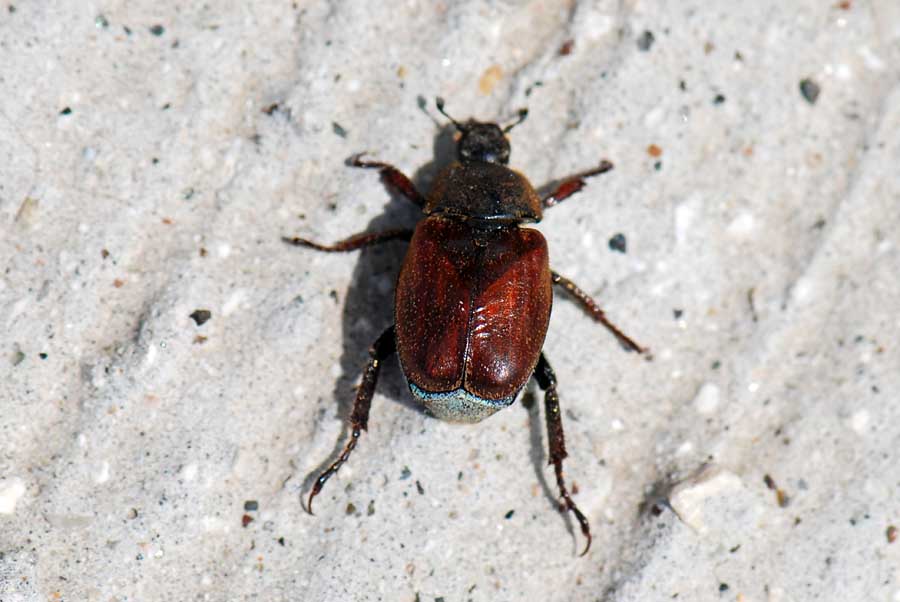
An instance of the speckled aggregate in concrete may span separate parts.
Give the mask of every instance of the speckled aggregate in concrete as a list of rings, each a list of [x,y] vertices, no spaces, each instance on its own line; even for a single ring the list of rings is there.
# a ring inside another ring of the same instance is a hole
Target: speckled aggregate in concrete
[[[22,2],[0,8],[0,600],[142,600],[629,601],[648,600],[773,602],[900,600],[900,542],[891,542],[891,526],[900,526],[900,250],[900,6],[895,1],[797,2],[404,2],[387,10],[372,2],[128,3]],[[413,407],[395,361],[386,362],[367,432],[351,461],[317,498],[316,517],[305,514],[299,499],[347,434],[342,425],[369,345],[390,322],[393,281],[404,251],[401,242],[353,255],[327,255],[283,245],[283,234],[333,241],[352,233],[415,223],[415,209],[386,192],[374,173],[344,167],[346,157],[364,149],[410,173],[423,190],[450,154],[450,130],[435,124],[431,99],[440,93],[455,117],[502,118],[527,105],[531,116],[512,132],[512,164],[540,185],[609,158],[617,167],[548,215],[539,227],[549,240],[553,266],[598,297],[612,319],[655,352],[652,363],[626,353],[572,303],[558,297],[545,347],[559,379],[576,501],[592,520],[595,545],[578,559],[583,540],[568,517],[557,513],[538,394],[475,426],[443,424]],[[621,232],[625,254],[608,245]],[[211,312],[207,322],[190,318],[197,309]]]

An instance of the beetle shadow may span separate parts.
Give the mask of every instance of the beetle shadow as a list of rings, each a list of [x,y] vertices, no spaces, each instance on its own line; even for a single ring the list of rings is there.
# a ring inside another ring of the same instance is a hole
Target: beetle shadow
[[[338,404],[338,415],[342,423],[340,434],[331,453],[304,479],[302,490],[308,492],[319,475],[337,460],[350,436],[349,420],[356,395],[356,386],[369,360],[368,350],[382,333],[393,324],[394,289],[408,245],[401,241],[392,241],[361,250],[346,294],[342,316],[342,351],[340,359],[340,373],[334,385],[333,394]],[[438,172],[455,159],[454,125],[441,125],[433,140],[433,159],[415,171],[411,178],[417,189],[426,196]],[[368,223],[363,232],[375,232],[398,228],[413,229],[421,217],[421,209],[400,193],[386,186],[390,199],[383,212]],[[412,400],[396,359],[395,353],[382,364],[376,391],[416,412],[426,411]],[[376,412],[370,415],[370,423],[378,421],[380,415]],[[390,157],[371,157],[375,160],[390,162]],[[340,236],[345,239],[357,232],[345,232]],[[373,178],[377,176],[377,170],[367,170]]]

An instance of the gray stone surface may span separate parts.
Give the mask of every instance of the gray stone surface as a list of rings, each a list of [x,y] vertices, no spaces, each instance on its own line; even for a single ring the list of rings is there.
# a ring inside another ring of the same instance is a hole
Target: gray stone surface
[[[0,24],[0,600],[234,600],[547,601],[728,600],[768,602],[900,600],[900,542],[890,543],[887,529],[900,523],[900,281],[900,7],[895,0],[796,2],[404,2],[385,9],[374,3],[126,3],[26,2],[2,5]],[[527,104],[532,114],[512,132],[512,163],[539,185],[609,158],[617,167],[545,217],[553,265],[599,298],[613,320],[655,352],[653,363],[622,352],[611,337],[568,301],[558,298],[545,348],[559,378],[570,456],[566,469],[596,536],[590,554],[577,558],[583,541],[569,518],[557,513],[540,403],[517,405],[475,426],[450,425],[428,417],[412,405],[395,361],[387,362],[365,437],[351,461],[317,499],[316,517],[305,514],[299,499],[347,434],[342,424],[369,344],[391,320],[392,285],[404,249],[398,243],[358,255],[327,255],[283,245],[280,235],[301,235],[324,241],[415,220],[415,210],[385,191],[374,174],[342,165],[351,153],[366,150],[403,168],[424,188],[448,156],[449,137],[416,104],[440,93],[455,117],[497,118]],[[800,94],[805,78],[820,89],[814,104]],[[617,232],[628,240],[625,254],[608,248]],[[212,312],[203,326],[189,316],[198,308]]]

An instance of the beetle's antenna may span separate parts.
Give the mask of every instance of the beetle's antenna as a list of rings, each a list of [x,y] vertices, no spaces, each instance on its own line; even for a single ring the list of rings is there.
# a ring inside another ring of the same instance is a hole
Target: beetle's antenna
[[[451,121],[454,125],[459,131],[464,133],[467,129],[466,127],[458,122],[454,119],[448,114],[444,110],[444,99],[441,97],[436,97],[436,106],[439,112]]]
[[[423,95],[417,95],[417,104],[419,108],[422,112],[428,116],[428,117],[439,130],[443,128],[445,124],[437,119],[435,117],[428,109],[428,102]]]
[[[508,133],[511,129],[524,121],[528,115],[528,109],[526,108],[519,109],[516,121],[515,121],[501,130],[505,133]]]

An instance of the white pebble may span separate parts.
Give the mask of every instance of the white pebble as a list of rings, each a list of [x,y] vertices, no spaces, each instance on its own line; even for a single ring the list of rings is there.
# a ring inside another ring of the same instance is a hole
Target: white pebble
[[[193,463],[189,463],[183,467],[181,472],[182,476],[186,481],[190,481],[194,480],[198,472],[198,468],[197,464]]]
[[[102,484],[108,481],[110,476],[110,466],[108,461],[103,461],[100,465],[98,470],[94,477],[94,481],[98,484]]]
[[[0,514],[13,514],[15,510],[18,501],[24,494],[26,490],[24,483],[21,479],[15,477],[10,479],[0,480]]]
[[[664,116],[664,108],[662,105],[658,105],[649,111],[644,118],[644,126],[649,129],[655,128],[662,120]]]
[[[244,299],[246,295],[245,289],[236,289],[229,297],[222,306],[222,315],[227,316],[234,312],[239,306]]]
[[[867,46],[863,46],[858,49],[859,55],[863,58],[863,62],[867,68],[873,71],[883,71],[886,67],[885,61],[877,55]]]
[[[685,456],[689,455],[693,452],[694,448],[693,442],[686,441],[680,445],[675,452],[677,456]]]
[[[835,70],[835,77],[839,80],[846,81],[852,79],[853,75],[853,71],[849,65],[845,63],[837,63]]]
[[[791,295],[793,299],[798,305],[802,305],[806,302],[813,298],[815,290],[809,278],[801,277],[796,282],[792,290]]]
[[[687,240],[689,231],[694,221],[696,213],[696,209],[699,199],[695,196],[676,206],[674,219],[676,240],[677,244],[684,244]]]
[[[852,429],[859,434],[864,434],[870,421],[870,414],[867,410],[863,409],[857,411],[851,416],[850,423]]]
[[[150,345],[147,350],[147,353],[145,359],[145,363],[148,367],[154,364],[159,351],[155,345]]]
[[[717,468],[709,467],[701,474],[676,486],[669,498],[671,506],[681,521],[700,533],[704,533],[707,529],[705,518],[706,504],[709,500],[726,497],[733,492],[740,491],[743,487],[741,480],[734,474]]]
[[[694,405],[697,411],[702,414],[710,414],[714,412],[719,404],[720,396],[720,392],[717,385],[710,383],[705,383],[700,388],[694,400]]]
[[[746,237],[752,233],[756,226],[756,222],[754,216],[748,212],[744,212],[731,221],[726,230],[729,235],[741,238]]]

